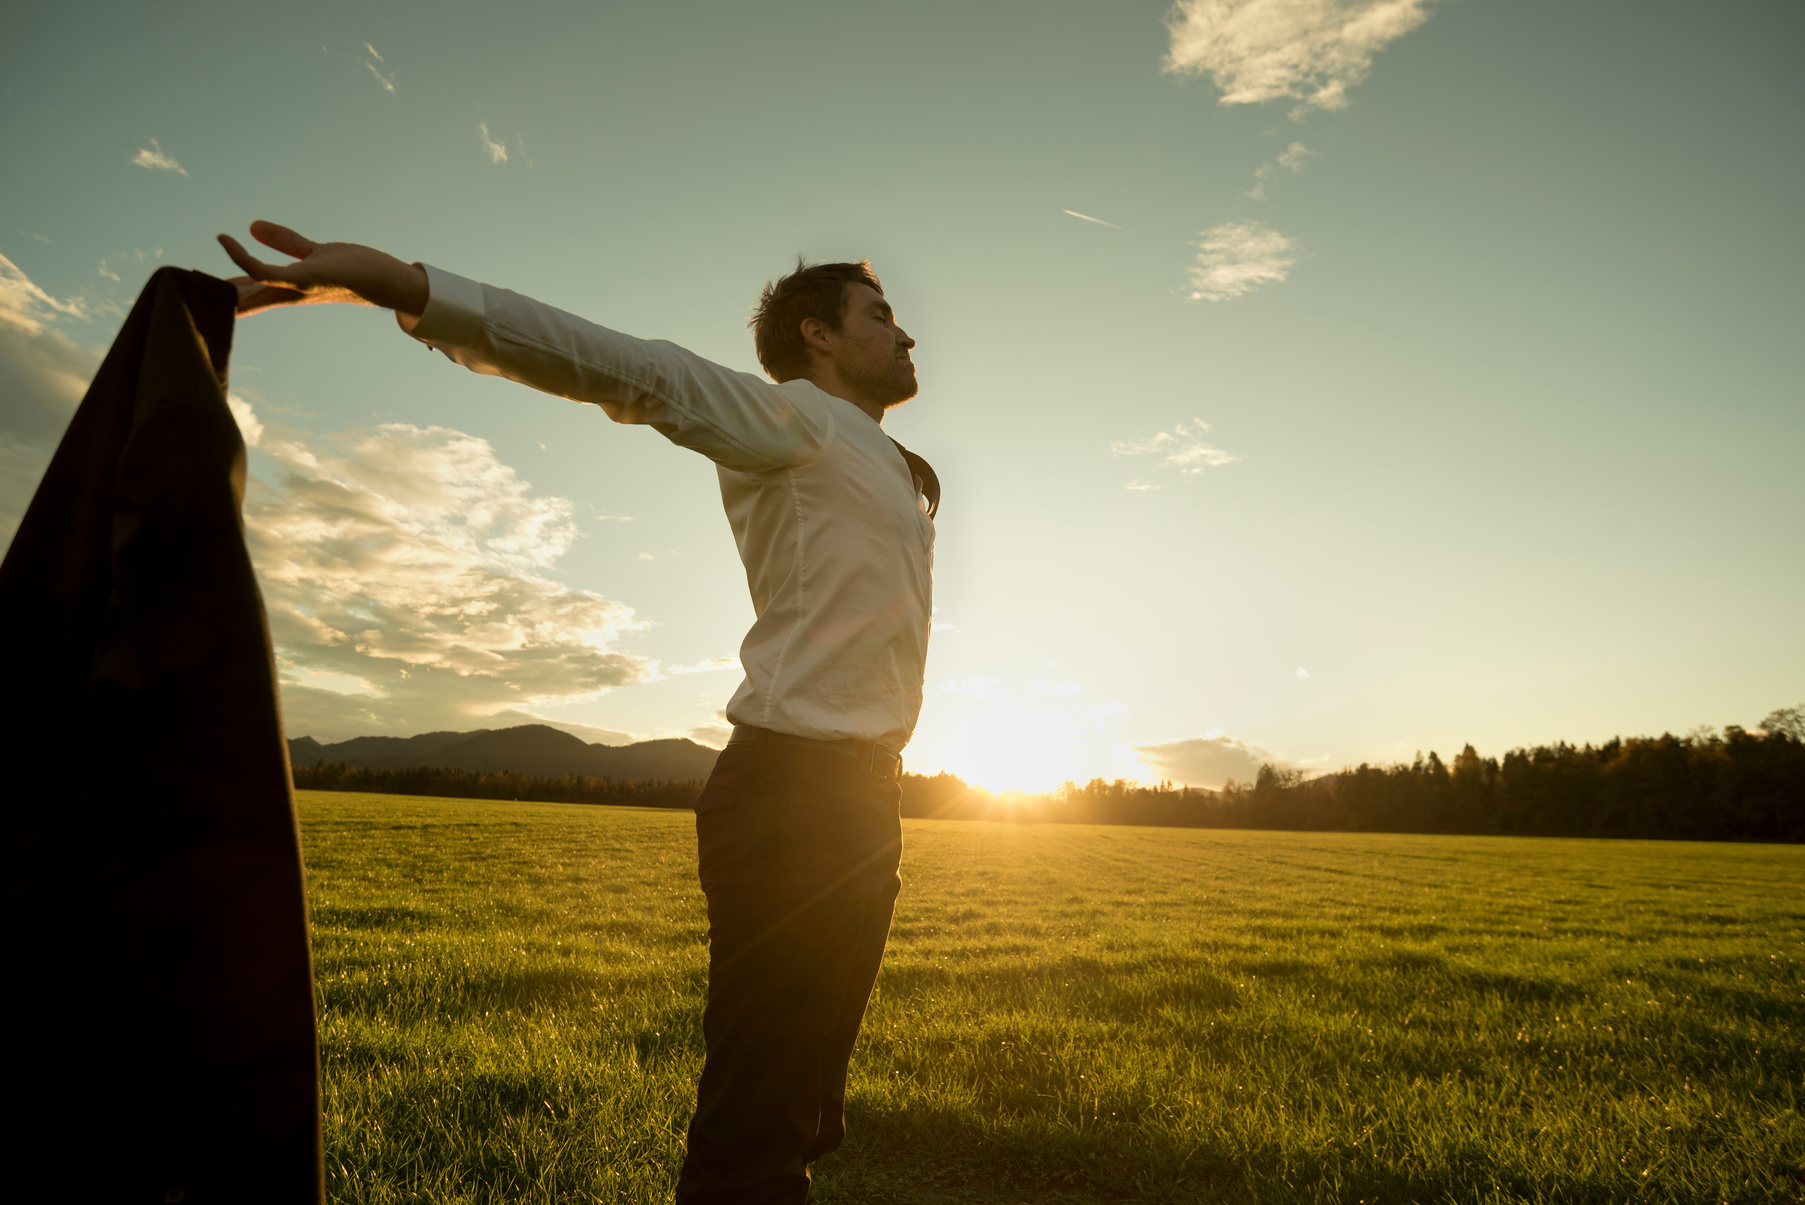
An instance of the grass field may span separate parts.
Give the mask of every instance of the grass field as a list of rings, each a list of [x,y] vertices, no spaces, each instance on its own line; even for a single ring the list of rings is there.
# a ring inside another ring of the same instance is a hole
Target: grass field
[[[905,822],[904,887],[885,967],[854,1065],[847,1146],[815,1165],[820,1202],[1785,1202],[1805,1196],[1805,847]],[[705,928],[689,814],[614,808],[306,793],[301,798],[321,1000],[329,1193],[339,1202],[668,1202],[699,1067]]]

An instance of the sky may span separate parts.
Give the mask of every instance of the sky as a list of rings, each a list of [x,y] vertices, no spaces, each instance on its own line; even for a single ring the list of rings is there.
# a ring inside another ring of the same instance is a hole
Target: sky
[[[0,18],[0,537],[8,541],[83,387],[147,276],[162,263],[234,275],[213,236],[263,218],[437,265],[756,373],[746,320],[760,284],[810,260],[871,259],[915,348],[922,390],[885,428],[933,463],[943,484],[926,700],[906,766],[1011,790],[1103,776],[1215,786],[1272,762],[1315,771],[1457,751],[1744,724],[1805,699],[1805,289],[1804,6],[1751,0],[1185,0],[1169,3],[359,3],[18,3]],[[605,742],[685,735],[717,745],[751,606],[709,463],[596,410],[462,371],[368,308],[315,307],[253,316],[236,331],[230,390],[251,454],[246,526],[272,618],[289,735],[330,739],[548,721]]]

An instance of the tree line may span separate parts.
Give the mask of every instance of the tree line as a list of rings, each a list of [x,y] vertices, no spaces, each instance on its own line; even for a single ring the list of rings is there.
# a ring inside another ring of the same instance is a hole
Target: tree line
[[[904,814],[919,817],[1325,831],[1446,833],[1805,842],[1805,707],[1775,712],[1754,732],[1736,726],[1679,737],[1616,738],[1599,746],[1562,744],[1513,749],[1500,758],[1482,758],[1469,743],[1449,764],[1434,751],[1407,764],[1362,765],[1318,777],[1266,764],[1251,784],[1229,783],[1219,791],[1096,779],[1082,786],[1069,783],[1047,796],[1002,796],[970,787],[951,773],[904,783]]]
[[[295,788],[337,791],[443,797],[674,808],[691,808],[703,784],[699,782],[655,780],[620,780],[569,775],[559,776],[533,775],[508,772],[478,772],[442,767],[417,767],[402,769],[372,769],[338,763],[292,767]]]
[[[1219,791],[1162,784],[1149,788],[1123,780],[1065,784],[1047,795],[995,794],[949,773],[903,775],[902,815],[919,818],[1255,829],[1805,842],[1805,707],[1773,712],[1756,731],[1736,727],[1677,736],[1617,738],[1598,746],[1562,743],[1514,749],[1499,758],[1481,757],[1470,744],[1448,763],[1433,751],[1408,763],[1359,766],[1315,777],[1269,764],[1249,784],[1230,782]],[[295,768],[295,786],[308,789],[674,808],[691,807],[703,783],[489,773],[426,767],[402,770],[363,769],[340,764]]]

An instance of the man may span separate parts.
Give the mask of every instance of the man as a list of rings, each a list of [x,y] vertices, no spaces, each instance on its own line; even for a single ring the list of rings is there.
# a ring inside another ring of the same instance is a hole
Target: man
[[[918,392],[907,337],[866,262],[805,266],[764,289],[752,324],[758,358],[776,384],[723,368],[669,343],[637,340],[510,292],[352,244],[317,243],[281,226],[255,222],[252,235],[297,262],[265,265],[226,235],[220,241],[248,276],[239,279],[241,314],[293,303],[340,301],[390,307],[405,331],[466,367],[600,407],[617,423],[642,423],[713,460],[758,617],[740,650],[746,677],[726,708],[734,732],[696,806],[700,872],[710,918],[710,980],[704,1024],[707,1055],[677,1194],[680,1205],[800,1205],[809,1190],[808,1163],[841,1144],[847,1064],[882,957],[899,882],[901,757],[920,709],[931,606],[931,565],[939,487],[931,468],[881,433],[884,412]]]

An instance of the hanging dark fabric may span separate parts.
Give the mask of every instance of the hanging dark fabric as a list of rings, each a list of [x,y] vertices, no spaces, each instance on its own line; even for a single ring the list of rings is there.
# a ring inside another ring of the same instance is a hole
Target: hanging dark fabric
[[[909,450],[892,438],[892,442],[904,458],[911,472],[920,483],[921,492],[928,502],[928,516],[931,520],[936,517],[941,495],[941,487],[937,476],[926,460]]]
[[[72,421],[0,568],[0,756],[9,784],[0,808],[0,958],[7,984],[0,996],[1,1070],[14,1120],[1,1130],[8,1198],[24,1201],[323,1201],[316,1027],[299,840],[265,615],[242,534],[245,448],[224,396],[236,301],[234,286],[198,273],[163,268],[147,284]]]

